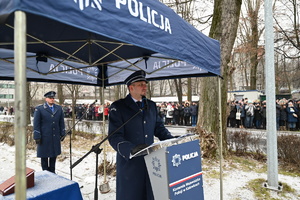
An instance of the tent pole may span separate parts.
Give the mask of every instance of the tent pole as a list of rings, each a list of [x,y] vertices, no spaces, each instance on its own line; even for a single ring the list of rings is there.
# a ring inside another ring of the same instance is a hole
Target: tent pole
[[[16,11],[14,24],[15,28],[14,35],[14,50],[15,64],[14,68],[15,78],[15,101],[14,105],[15,113],[14,125],[15,139],[15,175],[16,187],[15,185],[16,200],[21,200],[26,199],[26,130],[27,122],[26,107],[27,103],[26,92],[26,14],[21,11]]]
[[[104,177],[103,182],[100,186],[100,192],[103,193],[108,193],[110,191],[110,187],[108,182],[107,181],[107,165],[106,161],[107,159],[106,155],[107,151],[107,147],[106,140],[103,145],[104,145],[103,150],[103,163]],[[105,82],[104,78],[105,74],[104,75],[105,71],[103,64],[102,67],[102,91],[101,89],[102,94],[102,98],[100,103],[102,104],[103,108],[103,114],[102,112],[103,120],[103,130],[102,135],[106,137],[106,122],[104,112],[104,106],[105,102],[104,91],[105,88],[104,87]]]
[[[222,113],[221,90],[221,80],[220,82],[221,77],[218,76],[217,78],[218,82],[218,98],[219,122],[219,144],[220,150],[219,154],[220,162],[220,200],[223,200],[223,171],[222,167],[223,163],[223,154],[222,137],[223,137],[222,132]]]

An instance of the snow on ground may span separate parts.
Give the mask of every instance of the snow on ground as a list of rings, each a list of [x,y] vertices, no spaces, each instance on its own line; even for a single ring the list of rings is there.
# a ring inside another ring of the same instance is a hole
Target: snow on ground
[[[236,169],[229,171],[224,170],[223,183],[223,199],[226,200],[235,199],[254,200],[254,193],[245,187],[248,181],[259,178],[267,179],[267,173],[257,173],[253,171],[243,171]],[[81,188],[81,192],[84,200],[90,200],[94,199],[95,179],[96,153],[92,152],[86,157],[78,165],[73,168],[73,181],[77,181]],[[6,144],[0,143],[0,183],[14,175],[15,164],[15,146],[9,146]],[[211,166],[207,163],[205,163],[204,172],[203,170],[204,192],[205,200],[213,200],[220,199],[220,181],[218,177],[214,178],[206,177],[205,174],[215,170],[217,173],[219,170],[217,165]],[[70,179],[70,168],[69,149],[64,148],[63,152],[57,161],[56,166],[56,171],[58,175]],[[294,177],[279,175],[279,181],[286,183],[296,190],[297,195],[287,194],[284,199],[300,199],[300,181],[299,177]],[[36,171],[41,171],[40,163],[40,159],[36,157],[36,150],[27,150],[27,162],[26,160],[27,167],[34,169]],[[111,191],[105,194],[99,193],[99,199],[106,200],[115,200],[115,177],[108,176],[106,179],[108,181]],[[72,157],[73,163],[86,154],[89,150],[81,150],[73,149]],[[109,152],[107,155],[107,161],[115,162],[115,156],[114,152]],[[104,177],[102,176],[98,176],[98,188],[103,183]],[[283,198],[277,195],[277,191],[272,191],[272,197],[279,199]],[[101,162],[103,154],[101,152],[99,159],[99,163]],[[89,149],[90,147],[85,148]]]

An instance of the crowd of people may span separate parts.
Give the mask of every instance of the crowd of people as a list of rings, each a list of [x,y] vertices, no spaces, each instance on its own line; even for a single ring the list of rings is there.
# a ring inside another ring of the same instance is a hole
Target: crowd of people
[[[4,106],[6,107],[3,106],[0,106],[0,112],[4,114],[5,115],[14,115],[14,110],[13,106],[8,107]]]
[[[228,101],[228,112],[227,125],[228,127],[247,128],[266,129],[267,116],[266,109],[267,104],[266,101],[253,101],[246,99]],[[163,120],[165,125],[196,126],[198,115],[198,106],[196,102],[189,102],[187,101],[182,103],[170,102],[157,103],[158,113]],[[279,100],[276,100],[276,120],[277,130],[288,130],[293,131],[300,130],[300,99],[283,99]],[[81,120],[83,119],[88,120],[103,120],[103,112],[104,114],[105,120],[108,120],[110,105],[109,101],[103,105],[98,103],[96,104],[77,104],[74,108],[76,119]],[[73,110],[71,105],[62,105],[62,107],[65,118],[71,118]],[[6,115],[14,115],[14,110],[13,106],[8,107],[0,106],[0,111]],[[34,108],[32,108],[32,115],[33,117]]]
[[[157,105],[158,110],[160,117],[165,121],[163,122],[167,125],[179,125],[192,126],[196,126],[197,122],[198,114],[198,106],[196,102],[185,102],[181,104],[180,103],[168,102],[169,103],[164,102],[162,103]]]
[[[228,102],[228,113],[227,126],[230,127],[243,128],[247,128],[266,129],[267,121],[266,117],[267,117],[267,101],[251,101],[246,98],[238,101],[236,100]],[[286,130],[293,131],[300,130],[300,119],[299,121],[300,113],[300,99],[294,100],[296,99],[277,99],[276,102],[276,122],[277,130]]]
[[[83,119],[88,120],[103,120],[103,113],[106,121],[107,120],[108,120],[109,111],[110,103],[107,102],[107,103],[103,105],[101,104],[78,104],[76,105],[74,110],[75,112],[76,119],[81,120]],[[72,113],[73,111],[72,106],[68,105],[62,105],[62,107],[64,114],[65,117],[68,118],[72,117]]]

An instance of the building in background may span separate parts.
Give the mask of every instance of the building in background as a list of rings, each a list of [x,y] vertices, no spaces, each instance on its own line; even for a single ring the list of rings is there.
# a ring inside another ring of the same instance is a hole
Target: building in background
[[[13,105],[14,101],[15,85],[13,81],[0,81],[0,105],[4,107],[8,107],[8,108]]]

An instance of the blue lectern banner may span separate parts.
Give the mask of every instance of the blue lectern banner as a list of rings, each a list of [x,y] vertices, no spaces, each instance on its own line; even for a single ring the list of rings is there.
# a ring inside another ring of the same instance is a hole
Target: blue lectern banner
[[[169,195],[170,199],[175,200],[183,200],[181,199],[190,200],[197,199],[202,200],[204,199],[203,190],[202,170],[201,161],[201,156],[200,151],[199,140],[189,142],[167,147],[168,154],[167,155],[167,159],[169,186]]]

